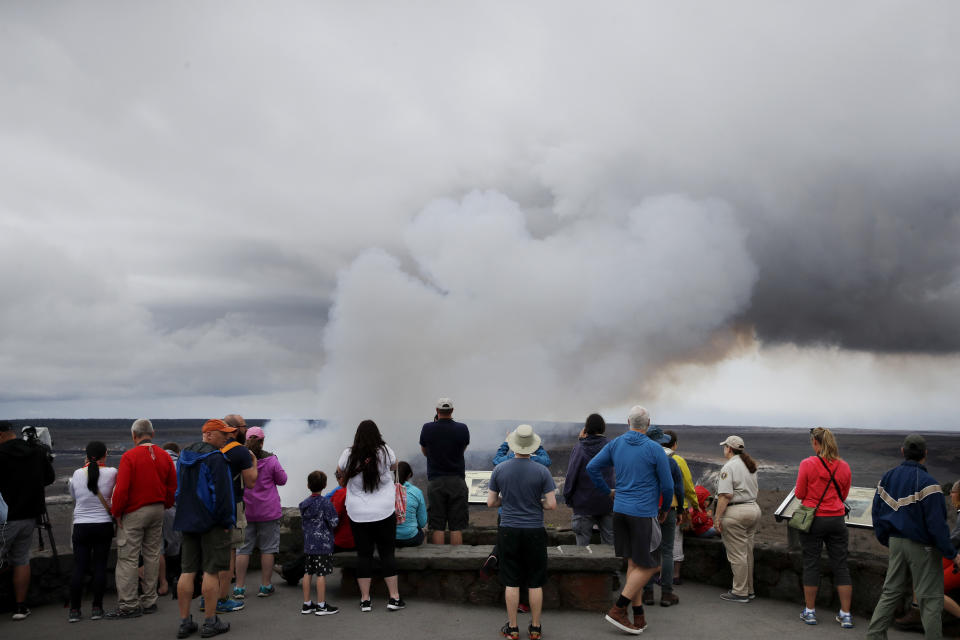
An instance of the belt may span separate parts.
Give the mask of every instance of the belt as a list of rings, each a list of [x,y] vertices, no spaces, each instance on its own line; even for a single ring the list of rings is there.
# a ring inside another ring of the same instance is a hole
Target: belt
[[[755,504],[757,500],[750,500],[752,501],[733,502],[729,503],[729,506],[739,505],[748,504]]]

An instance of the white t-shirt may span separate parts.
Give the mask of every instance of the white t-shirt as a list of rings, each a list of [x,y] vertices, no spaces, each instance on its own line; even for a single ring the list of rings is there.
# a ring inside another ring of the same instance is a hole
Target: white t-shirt
[[[111,522],[112,517],[105,509],[99,498],[88,489],[87,485],[88,475],[88,467],[83,467],[75,471],[68,484],[70,494],[76,502],[73,520],[74,524]],[[98,481],[99,491],[111,507],[111,499],[116,483],[117,469],[112,467],[100,467],[100,473]]]
[[[390,467],[396,463],[397,459],[392,449],[386,445],[378,451],[378,469],[380,473],[380,482],[376,490],[370,494],[363,491],[363,484],[362,473],[350,478],[346,486],[347,493],[345,503],[347,513],[354,522],[373,522],[385,519],[395,512],[395,498],[396,494],[392,471]],[[352,447],[347,449],[341,454],[337,466],[345,471]]]

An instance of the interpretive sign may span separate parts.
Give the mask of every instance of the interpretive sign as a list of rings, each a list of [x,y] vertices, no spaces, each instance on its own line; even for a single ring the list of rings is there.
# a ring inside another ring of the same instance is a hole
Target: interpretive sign
[[[489,487],[489,482],[492,471],[471,471],[469,470],[465,472],[465,479],[468,489],[468,503],[479,503],[486,504]]]
[[[846,502],[850,509],[846,522],[848,527],[867,529],[872,529],[872,503],[876,491],[876,487],[851,487]],[[794,494],[794,490],[791,490],[779,507],[775,510],[774,514],[777,521],[787,520],[791,518],[796,509],[801,504]]]

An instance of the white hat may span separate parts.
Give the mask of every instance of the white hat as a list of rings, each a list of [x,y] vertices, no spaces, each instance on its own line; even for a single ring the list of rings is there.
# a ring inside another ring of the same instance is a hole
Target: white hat
[[[532,454],[540,447],[541,441],[540,436],[534,433],[532,426],[525,424],[521,424],[514,431],[507,436],[507,441],[509,448],[517,454],[524,455]]]
[[[452,411],[454,408],[452,400],[449,398],[440,398],[436,404],[436,408],[439,412],[440,410],[447,411]]]
[[[735,435],[731,435],[719,444],[727,446],[734,450],[739,451],[743,451],[745,447],[744,440],[740,437]]]

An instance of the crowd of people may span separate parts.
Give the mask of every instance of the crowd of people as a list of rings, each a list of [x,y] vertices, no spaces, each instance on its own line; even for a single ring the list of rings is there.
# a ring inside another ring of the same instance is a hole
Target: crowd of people
[[[79,622],[85,578],[91,574],[89,619],[122,620],[158,612],[158,600],[174,582],[179,610],[178,638],[215,636],[231,629],[219,615],[244,609],[250,556],[258,549],[262,568],[256,596],[273,596],[272,572],[280,544],[281,505],[278,489],[289,481],[277,455],[265,450],[266,432],[235,414],[204,422],[198,443],[154,445],[154,427],[146,418],[131,425],[132,445],[111,468],[106,445],[96,440],[86,445],[86,463],[72,474],[67,489],[75,501],[72,538],[75,558],[68,621]],[[758,467],[741,437],[733,434],[719,443],[724,459],[714,495],[694,483],[688,464],[678,453],[678,433],[651,425],[650,412],[637,405],[628,412],[626,433],[609,440],[603,416],[590,414],[571,452],[562,493],[572,512],[571,526],[578,545],[589,545],[595,536],[626,561],[626,581],[604,619],[621,631],[636,635],[647,629],[644,607],[658,602],[664,608],[679,605],[684,536],[720,537],[732,571],[732,585],[719,598],[742,605],[754,601],[754,541],[760,522]],[[336,488],[326,494],[327,473],[315,469],[304,479],[308,495],[300,504],[304,554],[296,567],[303,591],[301,614],[332,615],[341,610],[327,600],[325,577],[333,573],[333,553],[354,549],[360,613],[373,611],[371,588],[375,552],[388,595],[386,609],[393,612],[407,607],[400,594],[395,549],[426,543],[460,545],[469,519],[464,453],[471,441],[468,426],[453,420],[453,401],[441,397],[433,420],[423,424],[419,441],[427,472],[426,495],[412,483],[411,463],[399,459],[373,420],[363,420],[335,465]],[[960,615],[960,606],[944,593],[960,585],[960,523],[949,532],[941,487],[925,470],[926,443],[920,435],[909,435],[901,448],[903,463],[882,476],[873,503],[873,532],[890,551],[888,572],[866,636],[883,639],[905,594],[913,593],[913,605],[900,621],[922,626],[928,637],[939,637],[942,610]],[[518,611],[530,612],[529,639],[542,638],[543,587],[549,576],[544,511],[557,509],[557,492],[541,437],[529,424],[510,431],[494,456],[486,503],[498,509],[497,543],[480,569],[488,576],[496,572],[504,589],[507,620],[500,632],[508,639],[519,639]],[[794,494],[813,519],[799,533],[803,557],[801,622],[816,625],[821,553],[826,548],[840,607],[834,619],[845,629],[853,628],[846,503],[853,477],[829,428],[810,429],[811,455],[800,463]],[[44,487],[55,481],[49,452],[17,437],[10,422],[0,422],[0,557],[12,565],[17,621],[27,617],[30,537],[44,510]],[[117,607],[104,611],[108,552],[115,537]],[[198,595],[204,619],[195,623],[189,609]],[[951,504],[960,511],[960,481],[950,493]]]

